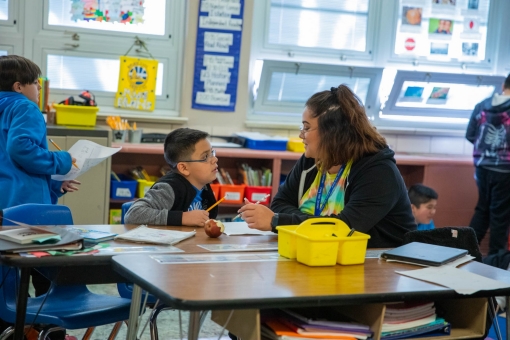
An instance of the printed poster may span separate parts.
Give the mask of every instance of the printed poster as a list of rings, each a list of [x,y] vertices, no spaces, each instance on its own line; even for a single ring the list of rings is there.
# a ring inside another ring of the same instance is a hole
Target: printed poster
[[[146,111],[153,111],[155,107],[155,99],[156,81],[158,65],[158,61],[154,59],[149,59],[134,57],[120,56],[120,67],[118,89],[115,98],[114,106],[118,108]]]
[[[192,100],[192,108],[197,109],[219,111],[235,111],[241,43],[243,18],[244,0],[201,0],[200,3],[197,34]]]

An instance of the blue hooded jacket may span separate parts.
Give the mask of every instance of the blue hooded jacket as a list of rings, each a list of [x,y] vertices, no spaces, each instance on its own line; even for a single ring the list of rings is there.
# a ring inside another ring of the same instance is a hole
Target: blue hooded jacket
[[[51,180],[51,175],[56,174],[64,175],[70,171],[72,164],[71,155],[67,152],[53,152],[48,150],[46,127],[44,119],[37,105],[22,94],[16,92],[2,91],[0,95],[0,209],[27,203],[55,204],[61,195],[60,188],[62,182]]]

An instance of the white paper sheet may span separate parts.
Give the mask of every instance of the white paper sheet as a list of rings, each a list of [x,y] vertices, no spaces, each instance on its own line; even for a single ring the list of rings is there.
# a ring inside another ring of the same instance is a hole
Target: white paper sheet
[[[270,231],[262,231],[255,229],[253,229],[249,228],[246,222],[225,222],[223,223],[225,227],[224,233],[229,236],[236,235],[274,235],[274,233]]]
[[[449,264],[438,267],[430,267],[422,269],[406,271],[397,271],[397,273],[403,275],[417,279],[441,285],[455,290],[457,293],[462,294],[469,295],[481,290],[492,290],[496,289],[509,288],[510,284],[495,280],[473,273],[455,267],[455,262],[459,265],[465,259],[461,258]]]
[[[76,165],[79,167],[72,166],[70,171],[65,175],[52,175],[51,178],[58,181],[62,181],[75,179],[90,169],[122,149],[121,147],[115,148],[106,147],[87,140],[78,140],[68,151],[76,160]]]

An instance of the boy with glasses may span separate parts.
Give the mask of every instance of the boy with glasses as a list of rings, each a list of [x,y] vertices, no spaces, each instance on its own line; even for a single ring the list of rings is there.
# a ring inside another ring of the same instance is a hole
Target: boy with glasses
[[[216,202],[213,192],[209,184],[216,179],[216,175],[218,171],[217,159],[209,141],[207,140],[208,134],[202,131],[186,128],[181,128],[173,131],[167,135],[164,144],[164,157],[172,170],[156,182],[147,192],[144,197],[137,200],[126,213],[125,224],[139,224],[204,227],[206,220],[217,217],[218,207],[214,207],[209,213],[205,210]]]

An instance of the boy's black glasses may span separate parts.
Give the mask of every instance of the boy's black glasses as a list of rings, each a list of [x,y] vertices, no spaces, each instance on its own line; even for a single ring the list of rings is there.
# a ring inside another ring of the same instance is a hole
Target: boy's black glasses
[[[210,162],[210,160],[214,157],[216,157],[216,150],[214,149],[212,149],[211,152],[206,155],[203,159],[197,160],[182,160],[179,162],[199,162],[203,163]]]

